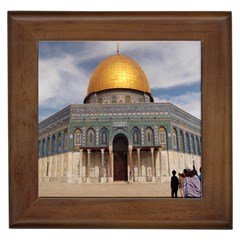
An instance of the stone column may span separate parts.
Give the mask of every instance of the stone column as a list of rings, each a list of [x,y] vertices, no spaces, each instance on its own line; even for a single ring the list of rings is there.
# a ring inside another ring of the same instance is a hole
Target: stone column
[[[49,161],[48,163],[47,159],[45,159],[45,167],[46,165],[44,176],[47,177],[49,176]]]
[[[42,163],[41,166],[42,164],[41,169],[41,175],[42,177],[46,177],[46,156],[43,160],[42,158]]]
[[[167,167],[168,175],[170,178],[171,174],[170,161],[169,153],[169,149],[167,152]]]
[[[64,177],[64,153],[63,153],[59,156],[61,156],[61,166],[60,173],[60,177]]]
[[[39,179],[42,177],[42,159],[38,161],[38,173]]]
[[[80,149],[79,152],[80,152],[79,161],[79,181],[77,182],[82,183],[82,165],[83,153],[83,149]]]
[[[102,182],[106,182],[104,174],[104,149],[101,149],[101,169],[100,176],[101,174],[100,178],[101,176],[100,180],[101,184]]]
[[[133,182],[133,170],[132,155],[132,147],[130,144],[128,149],[129,157],[129,163],[128,161],[129,165],[128,163],[129,168],[128,175],[128,182],[131,183]]]
[[[155,182],[155,171],[154,156],[154,148],[151,148],[151,153],[152,167],[152,182]]]
[[[90,163],[91,153],[91,149],[87,149],[87,181],[85,182],[90,183]]]
[[[113,150],[112,146],[109,146],[109,164],[108,168],[109,166],[108,182],[113,182]]]
[[[160,148],[162,147],[158,148],[159,154],[159,159],[160,173],[160,178],[162,181],[162,157],[161,152],[162,148]]]
[[[68,154],[68,158],[67,171],[67,178],[68,178],[67,182],[72,182],[72,163],[73,153],[69,152]]]
[[[53,165],[55,166],[54,173],[54,177],[55,177],[59,176],[57,175],[58,165],[58,155],[55,155],[53,156],[55,164]]]
[[[52,158],[50,155],[50,158],[49,156],[47,160],[49,163],[48,176],[49,177],[53,176],[52,175]]]
[[[138,180],[139,182],[143,179],[141,179],[142,175],[141,163],[140,154],[141,148],[137,148],[137,154],[138,168]]]

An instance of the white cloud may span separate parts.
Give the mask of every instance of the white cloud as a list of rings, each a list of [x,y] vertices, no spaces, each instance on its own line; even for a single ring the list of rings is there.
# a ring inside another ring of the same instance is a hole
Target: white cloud
[[[47,108],[59,110],[67,105],[77,103],[82,103],[87,91],[88,82],[90,77],[89,71],[89,67],[86,63],[86,61],[90,62],[97,59],[102,59],[115,54],[116,48],[116,42],[112,41],[99,42],[85,42],[84,48],[80,46],[74,51],[68,52],[64,49],[58,56],[51,56],[51,53],[47,58],[41,57],[39,60],[39,104],[41,108]],[[120,54],[125,54],[137,61],[142,67],[148,78],[151,88],[166,88],[181,85],[191,84],[200,79],[200,64],[201,60],[200,53],[200,42],[189,41],[177,42],[170,42],[124,41],[120,43]],[[197,116],[200,116],[200,111],[199,106],[195,105],[190,95],[179,96],[171,99],[172,103],[182,103],[183,109]],[[48,47],[48,51],[51,51],[51,47]],[[40,116],[41,120],[44,117]],[[193,109],[199,109],[194,111]]]
[[[162,43],[162,48],[153,55],[147,60],[141,59],[142,66],[147,75],[150,82],[152,88],[166,88],[175,86],[180,85],[188,85],[192,84],[198,80],[200,80],[200,74],[201,68],[200,61],[201,63],[200,50],[200,43],[194,42],[179,42],[174,44],[167,42]]]
[[[41,59],[39,62],[39,105],[42,107],[46,106],[49,108],[54,108],[67,105],[65,103],[77,103],[82,102],[83,97],[86,95],[86,90],[88,82],[86,75],[85,70],[77,67],[75,57],[67,55],[62,57],[57,58]]]

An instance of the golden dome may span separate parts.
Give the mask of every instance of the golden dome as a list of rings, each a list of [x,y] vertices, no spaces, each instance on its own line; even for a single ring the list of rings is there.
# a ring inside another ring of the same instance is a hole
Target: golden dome
[[[135,61],[128,57],[123,55],[115,55],[109,57],[104,60],[97,66],[92,75],[90,79],[87,94],[88,95],[92,93],[104,90],[110,89],[123,88],[137,90],[144,92],[151,93],[150,87],[147,78],[145,74],[139,65]]]

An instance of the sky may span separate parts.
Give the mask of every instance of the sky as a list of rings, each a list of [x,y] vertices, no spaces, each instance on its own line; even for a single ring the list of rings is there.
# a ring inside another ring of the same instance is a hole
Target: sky
[[[141,66],[147,77],[150,85],[152,94],[155,102],[169,102],[177,106],[201,120],[201,41],[101,41],[39,41],[39,123],[43,120],[67,106],[71,104],[82,104],[87,92],[88,83],[92,73],[98,64],[107,57],[116,54],[116,45],[119,43],[120,54],[129,56]]]

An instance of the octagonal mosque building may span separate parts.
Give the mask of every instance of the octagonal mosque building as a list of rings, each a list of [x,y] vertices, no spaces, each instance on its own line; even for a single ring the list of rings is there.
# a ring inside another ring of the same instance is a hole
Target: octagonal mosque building
[[[109,57],[99,63],[90,78],[86,96],[83,104],[70,105],[39,123],[39,181],[77,183],[81,184],[90,183],[109,183],[117,181],[134,182],[165,182],[170,180],[172,170],[174,169],[178,172],[182,172],[185,167],[194,162],[197,170],[201,165],[201,121],[197,118],[170,103],[154,103],[148,79],[139,64],[129,57],[118,53]]]

